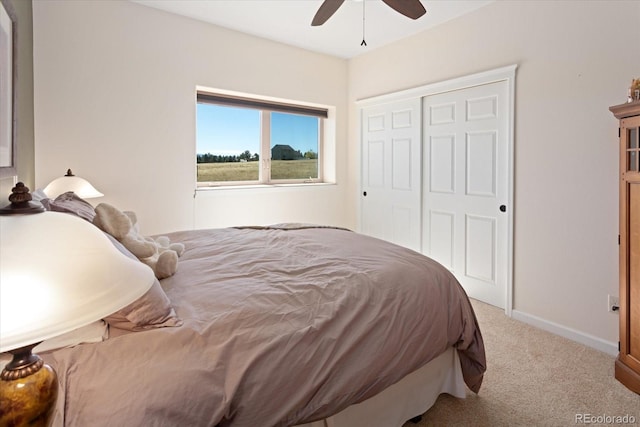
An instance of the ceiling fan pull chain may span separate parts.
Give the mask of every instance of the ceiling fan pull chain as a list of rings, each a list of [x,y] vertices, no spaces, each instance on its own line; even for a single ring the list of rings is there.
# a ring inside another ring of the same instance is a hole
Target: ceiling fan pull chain
[[[367,46],[367,44],[365,40],[365,4],[366,0],[362,0],[363,10],[363,39],[361,43],[361,46]]]

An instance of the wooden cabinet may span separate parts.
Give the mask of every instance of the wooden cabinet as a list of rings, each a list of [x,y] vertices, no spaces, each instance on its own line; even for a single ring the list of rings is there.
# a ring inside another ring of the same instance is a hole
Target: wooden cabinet
[[[628,388],[640,394],[640,101],[610,107],[610,111],[619,119],[620,133],[620,182],[619,187],[620,205],[619,227],[620,233],[620,259],[619,263],[620,291],[620,351],[615,364],[615,377]]]

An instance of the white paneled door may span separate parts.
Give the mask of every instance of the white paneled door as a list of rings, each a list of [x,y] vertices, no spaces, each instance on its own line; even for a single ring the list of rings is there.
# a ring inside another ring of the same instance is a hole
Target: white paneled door
[[[508,82],[501,81],[424,97],[422,110],[423,122],[423,219],[422,252],[441,263],[453,272],[470,296],[498,307],[505,308],[508,274],[508,214],[509,168],[509,113]]]
[[[421,99],[416,99],[363,108],[361,117],[362,147],[361,231],[366,234],[386,240],[419,251],[421,247],[421,111]]]

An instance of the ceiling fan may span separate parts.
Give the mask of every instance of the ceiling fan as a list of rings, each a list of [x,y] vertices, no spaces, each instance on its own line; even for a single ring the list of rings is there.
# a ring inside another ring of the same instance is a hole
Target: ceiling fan
[[[403,15],[415,20],[425,14],[426,10],[419,0],[381,0],[386,4],[393,9]],[[314,26],[319,26],[325,23],[337,10],[344,2],[344,0],[324,0],[313,19],[311,25]]]

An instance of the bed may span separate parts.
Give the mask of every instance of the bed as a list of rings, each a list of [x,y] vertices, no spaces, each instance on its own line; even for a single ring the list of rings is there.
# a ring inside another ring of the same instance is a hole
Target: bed
[[[469,299],[452,274],[438,263],[414,251],[345,229],[299,224],[182,231],[167,234],[172,242],[182,242],[186,248],[175,274],[158,282],[170,311],[158,324],[121,329],[117,316],[110,321],[109,339],[39,353],[58,373],[60,388],[53,426],[218,426],[393,427],[426,411],[441,392],[464,398],[467,388],[475,393],[480,389],[486,364],[482,336]]]

